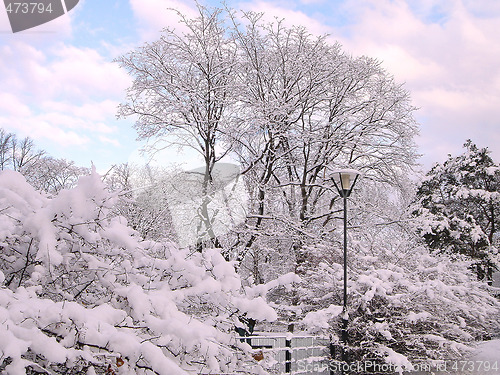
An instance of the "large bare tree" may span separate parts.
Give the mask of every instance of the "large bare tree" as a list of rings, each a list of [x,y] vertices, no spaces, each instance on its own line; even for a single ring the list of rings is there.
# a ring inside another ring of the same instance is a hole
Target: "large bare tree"
[[[354,58],[343,52],[338,44],[330,44],[326,36],[314,37],[301,27],[287,27],[280,21],[269,23],[264,21],[261,14],[249,12],[238,17],[232,12],[233,31],[241,51],[238,77],[242,84],[238,121],[228,136],[243,167],[254,200],[248,222],[250,229],[238,244],[240,261],[250,253],[253,263],[251,269],[257,282],[262,280],[256,263],[263,258],[259,248],[271,243],[273,248],[290,249],[297,270],[304,260],[301,250],[306,241],[320,238],[332,229],[332,220],[337,212],[336,195],[331,193],[331,184],[326,181],[330,170],[335,167],[349,166],[361,170],[368,178],[401,190],[406,188],[405,175],[415,166],[416,148],[413,139],[417,129],[408,93],[383,70],[378,61],[365,57]],[[263,243],[257,244],[259,238],[264,238]]]
[[[365,57],[355,58],[343,52],[339,43],[331,44],[327,36],[313,36],[303,27],[287,27],[282,21],[266,22],[260,13],[239,12],[229,9],[209,9],[199,6],[199,14],[196,19],[181,18],[188,31],[185,35],[169,29],[164,30],[161,38],[118,59],[120,63],[135,79],[120,110],[121,116],[137,115],[136,127],[140,138],[163,140],[175,133],[176,141],[194,148],[204,157],[203,200],[198,211],[205,236],[213,239],[211,245],[222,247],[226,258],[236,258],[241,266],[250,267],[256,283],[264,281],[259,262],[266,258],[264,248],[279,248],[282,254],[289,252],[293,270],[299,269],[304,257],[301,250],[306,242],[320,238],[333,230],[338,208],[327,177],[333,167],[349,166],[361,170],[367,178],[401,189],[404,185],[404,174],[415,164],[416,154],[413,138],[417,131],[408,93],[383,70],[378,61]],[[251,197],[246,223],[233,232],[233,236],[222,244],[210,230],[215,213],[208,211],[214,188],[212,173],[215,165],[227,152],[239,161]]]
[[[213,167],[229,150],[225,147],[219,154],[216,147],[221,146],[221,129],[227,129],[231,118],[231,106],[236,100],[234,77],[237,54],[236,46],[224,25],[223,12],[218,9],[211,10],[198,5],[199,15],[196,19],[190,19],[179,13],[181,22],[186,26],[188,31],[183,35],[171,29],[164,29],[159,40],[145,45],[116,60],[135,78],[127,93],[127,101],[120,106],[119,112],[121,116],[137,115],[136,127],[140,139],[152,140],[152,148],[156,149],[175,143],[192,148],[202,155],[204,162],[203,185],[204,198],[199,210],[200,220],[204,225],[200,230],[200,247],[203,239],[210,239],[213,245],[220,247],[219,243],[212,231],[211,223],[213,219],[208,207],[212,198]]]

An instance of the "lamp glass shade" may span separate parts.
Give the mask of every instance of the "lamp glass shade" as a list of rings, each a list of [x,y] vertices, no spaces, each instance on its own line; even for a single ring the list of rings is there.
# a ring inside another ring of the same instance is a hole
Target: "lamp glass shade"
[[[349,190],[350,190],[351,184],[351,175],[347,173],[343,173],[345,174],[340,174],[341,180],[341,185],[342,189]]]
[[[331,178],[335,183],[341,195],[345,194],[349,195],[352,189],[357,177],[361,174],[359,171],[352,169],[340,169],[332,171]]]

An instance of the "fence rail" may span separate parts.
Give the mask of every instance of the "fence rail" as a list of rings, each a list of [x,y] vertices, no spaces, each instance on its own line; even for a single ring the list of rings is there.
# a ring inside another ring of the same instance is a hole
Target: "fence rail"
[[[249,344],[256,350],[257,360],[265,360],[267,370],[274,375],[288,374],[301,375],[309,374],[324,375],[330,374],[328,367],[328,360],[330,352],[330,342],[328,339],[316,336],[283,335],[255,332],[253,335],[239,338],[240,340]]]

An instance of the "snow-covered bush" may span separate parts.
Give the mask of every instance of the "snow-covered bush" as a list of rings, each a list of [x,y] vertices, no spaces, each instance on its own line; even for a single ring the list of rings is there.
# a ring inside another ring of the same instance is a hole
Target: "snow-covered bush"
[[[431,255],[427,249],[409,236],[405,238],[399,230],[380,229],[373,237],[356,235],[350,237],[349,248],[348,297],[350,360],[378,359],[383,363],[388,362],[410,370],[412,363],[458,357],[469,352],[475,341],[489,338],[500,329],[500,303],[488,293],[486,284],[477,281],[468,268],[469,263],[453,261],[445,255]],[[331,335],[339,342],[341,323],[343,276],[342,251],[331,244],[321,243],[308,247],[309,260],[316,265],[307,267],[298,294],[302,296],[301,308],[305,313],[302,321],[304,328],[310,332]]]
[[[22,374],[31,371],[71,374],[82,373],[156,374],[217,373],[238,370],[243,373],[263,372],[248,353],[249,347],[235,338],[234,329],[242,316],[258,320],[275,319],[277,314],[259,297],[251,298],[242,294],[241,280],[230,263],[226,262],[217,250],[206,249],[201,253],[192,253],[173,244],[144,241],[126,225],[125,219],[112,215],[116,195],[110,194],[95,171],[89,176],[82,177],[75,188],[62,191],[52,199],[34,190],[18,172],[2,171],[0,177],[0,371],[10,374]]]

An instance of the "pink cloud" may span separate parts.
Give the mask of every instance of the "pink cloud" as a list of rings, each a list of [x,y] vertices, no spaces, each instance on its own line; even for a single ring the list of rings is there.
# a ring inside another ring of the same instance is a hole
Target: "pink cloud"
[[[407,1],[371,0],[348,0],[347,4],[355,23],[348,25],[346,30],[337,29],[336,35],[346,35],[339,39],[346,50],[358,55],[367,55],[382,60],[382,66],[400,82],[405,82],[416,106],[420,108],[416,115],[422,125],[419,143],[428,161],[445,158],[447,152],[458,153],[466,138],[471,138],[481,146],[489,146],[496,158],[500,158],[500,141],[498,119],[500,115],[500,44],[497,34],[500,29],[500,7],[492,7],[487,17],[478,15],[480,11],[484,13],[487,8],[485,1],[477,3],[454,0],[446,1],[427,0],[419,3],[417,9],[409,7]],[[436,10],[441,13],[440,19],[434,19]],[[443,156],[442,150],[448,150]]]
[[[44,50],[18,40],[6,46],[0,46],[0,75],[2,82],[0,89],[0,126],[21,136],[29,136],[35,139],[49,139],[65,146],[86,144],[91,141],[99,141],[98,135],[92,138],[91,134],[116,134],[117,130],[115,123],[116,108],[123,96],[126,88],[130,85],[130,77],[117,65],[100,55],[96,50],[71,46],[59,42]]]
[[[264,18],[271,22],[275,21],[275,19],[282,20],[288,26],[299,25],[307,28],[308,31],[313,34],[318,36],[326,34],[332,29],[327,25],[299,10],[292,10],[289,3],[286,8],[271,2],[261,1],[255,1],[253,2],[244,2],[239,4],[239,7],[244,10],[264,13]]]
[[[195,17],[198,13],[194,2],[188,2],[180,0],[130,0],[130,4],[136,18],[138,19],[141,26],[140,34],[143,41],[150,41],[158,39],[160,32],[164,28],[169,27],[174,28],[180,31],[186,31],[186,27],[179,22],[180,19],[174,10],[178,11],[189,17]]]
[[[12,94],[5,92],[0,92],[0,112],[5,116],[16,118],[30,116],[32,113],[30,107],[25,103],[18,97]]]
[[[82,49],[64,45],[57,48],[53,53],[55,60],[50,66],[50,68],[55,85],[54,90],[79,97],[85,96],[116,97],[122,95],[131,82],[130,78],[123,69],[119,69],[118,65],[104,58],[95,50],[86,48]]]

